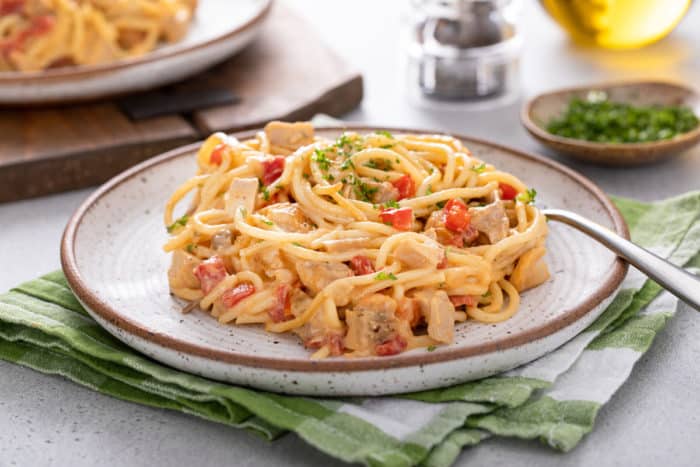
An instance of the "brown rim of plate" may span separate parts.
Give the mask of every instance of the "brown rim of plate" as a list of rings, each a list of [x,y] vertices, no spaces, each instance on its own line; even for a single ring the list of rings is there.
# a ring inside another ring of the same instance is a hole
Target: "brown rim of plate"
[[[217,43],[226,41],[261,22],[269,13],[275,0],[266,0],[267,4],[252,18],[237,28],[221,36],[216,37],[202,43],[190,46],[183,49],[170,51],[155,50],[138,57],[124,59],[100,64],[65,67],[28,73],[16,71],[8,72],[0,72],[0,84],[37,82],[68,78],[83,78],[87,76],[111,72],[187,53],[207,47]]]
[[[698,91],[687,85],[671,81],[657,80],[628,80],[626,81],[614,81],[598,83],[588,86],[580,86],[560,88],[538,94],[527,101],[523,106],[520,113],[521,122],[532,135],[544,141],[548,141],[568,146],[576,146],[597,151],[609,150],[613,148],[629,151],[638,150],[646,150],[663,145],[680,145],[694,139],[700,138],[700,125],[689,131],[678,135],[671,139],[651,141],[639,143],[623,143],[597,142],[554,135],[536,123],[530,116],[533,107],[537,101],[547,95],[556,94],[581,92],[607,88],[640,85],[638,84],[671,86],[685,90],[691,95],[699,96]]]
[[[496,341],[457,348],[439,352],[423,352],[419,354],[400,354],[390,357],[372,357],[360,359],[327,359],[323,360],[270,358],[208,348],[182,341],[176,336],[161,333],[158,329],[150,329],[125,317],[105,302],[91,290],[79,272],[74,252],[76,233],[85,215],[99,199],[126,181],[137,176],[144,170],[193,152],[200,146],[201,142],[175,149],[136,165],[104,184],[83,203],[69,220],[63,235],[60,252],[62,268],[73,291],[84,304],[103,319],[125,332],[175,351],[228,363],[276,370],[325,372],[377,370],[437,363],[494,352],[522,345],[548,336],[578,320],[616,291],[625,276],[628,266],[621,258],[615,262],[601,286],[577,307],[567,311],[561,316],[528,332],[509,336]],[[603,205],[614,224],[614,231],[625,238],[629,238],[629,232],[623,217],[604,192],[588,179],[559,163],[537,156],[479,139],[453,134],[453,136],[464,141],[490,146],[536,163],[547,166],[567,176],[589,191]],[[342,131],[347,129],[362,132],[370,132],[376,129],[384,129],[398,133],[440,134],[440,132],[402,128],[370,127],[352,124],[345,126],[319,127],[319,130]],[[259,130],[235,134],[241,139],[251,137]]]

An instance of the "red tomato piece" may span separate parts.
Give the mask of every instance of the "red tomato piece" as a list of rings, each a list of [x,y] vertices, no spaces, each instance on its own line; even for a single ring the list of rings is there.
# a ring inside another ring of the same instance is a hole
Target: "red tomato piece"
[[[277,296],[277,303],[267,311],[274,323],[285,321],[287,316],[291,314],[289,298],[291,287],[287,284],[280,284],[278,287],[276,292]]]
[[[342,355],[344,348],[344,340],[342,335],[332,332],[325,335],[312,337],[308,339],[304,342],[305,347],[311,349],[319,349],[325,345],[329,345],[330,355],[335,356]]]
[[[457,307],[464,305],[468,307],[475,307],[478,303],[478,297],[471,295],[455,295],[449,297],[453,305]]]
[[[397,335],[392,338],[380,344],[376,345],[375,349],[375,353],[379,356],[388,356],[397,354],[401,352],[406,349],[407,343],[405,339],[398,335]]]
[[[50,31],[55,24],[55,17],[47,15],[45,16],[39,16],[34,18],[29,26],[18,34],[15,38],[1,42],[0,43],[0,50],[4,53],[9,53],[17,49],[21,49],[27,40],[34,36],[40,36]]]
[[[407,174],[391,183],[399,192],[399,200],[406,198],[414,197],[416,191],[415,184],[414,180]]]
[[[445,226],[450,230],[454,232],[465,232],[468,228],[470,224],[470,216],[467,205],[460,199],[450,199],[446,204],[444,208],[445,216]]]
[[[0,15],[4,15],[19,12],[23,10],[24,6],[25,0],[0,0]]]
[[[195,267],[193,273],[199,280],[202,291],[205,295],[212,291],[215,286],[225,278],[227,274],[224,263],[222,258],[218,256],[213,256]]]
[[[501,200],[511,200],[515,199],[518,193],[516,189],[512,186],[503,182],[499,182],[499,188],[501,192]]]
[[[391,225],[398,230],[410,230],[413,219],[413,213],[412,208],[399,208],[395,209],[388,209],[380,212],[380,218],[382,222],[388,225]]]
[[[210,163],[214,165],[221,165],[223,158],[223,154],[226,150],[228,146],[222,143],[216,146],[213,150],[210,156]]]
[[[277,156],[272,158],[264,160],[262,163],[263,171],[262,181],[265,186],[269,185],[280,177],[284,170],[286,160],[284,156]]]
[[[375,272],[375,270],[372,261],[368,257],[361,255],[357,255],[350,260],[350,266],[353,271],[355,275],[362,275],[369,274]]]
[[[227,308],[231,308],[242,300],[255,293],[255,289],[254,285],[248,282],[243,282],[236,285],[231,289],[228,290],[223,293],[221,298],[223,303]]]

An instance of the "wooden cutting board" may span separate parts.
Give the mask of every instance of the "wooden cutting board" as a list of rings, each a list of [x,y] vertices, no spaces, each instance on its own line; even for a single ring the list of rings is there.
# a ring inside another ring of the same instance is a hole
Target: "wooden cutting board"
[[[261,126],[271,119],[302,120],[321,112],[336,116],[355,108],[362,99],[362,79],[359,73],[324,45],[312,28],[286,7],[276,4],[260,37],[240,54],[202,74],[169,89],[229,89],[241,99],[238,103],[181,114],[168,115],[140,120],[131,120],[115,101],[36,109],[0,109],[0,203],[100,184],[134,164],[174,147],[199,140],[216,131],[233,131]]]

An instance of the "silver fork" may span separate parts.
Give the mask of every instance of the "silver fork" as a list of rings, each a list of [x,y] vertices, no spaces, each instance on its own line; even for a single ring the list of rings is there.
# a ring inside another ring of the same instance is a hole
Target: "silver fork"
[[[625,239],[606,228],[577,214],[569,211],[557,209],[543,209],[542,213],[550,220],[562,222],[575,228],[596,240],[645,274],[667,290],[696,309],[700,312],[700,277],[694,275],[641,247]]]

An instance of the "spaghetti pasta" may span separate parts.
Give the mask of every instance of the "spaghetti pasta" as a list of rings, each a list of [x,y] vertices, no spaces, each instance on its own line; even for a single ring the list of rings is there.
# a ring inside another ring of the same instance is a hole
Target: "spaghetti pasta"
[[[449,136],[346,132],[334,141],[315,136],[311,124],[272,122],[254,138],[244,142],[220,133],[210,136],[197,154],[198,172],[177,189],[166,205],[164,221],[172,237],[163,248],[174,255],[168,278],[172,292],[183,300],[194,301],[224,324],[264,324],[268,332],[296,332],[307,347],[316,350],[312,357],[391,355],[410,349],[451,343],[456,323],[471,320],[487,323],[502,322],[517,313],[521,291],[542,284],[550,276],[544,259],[547,225],[544,217],[533,204],[535,192],[515,177],[475,158],[460,141]],[[190,207],[182,217],[174,219],[174,209],[190,194]]]
[[[13,71],[32,72],[54,67],[98,64],[142,55],[152,50],[161,42],[177,42],[184,36],[192,20],[198,0],[0,0],[0,71]]]

